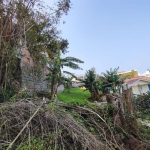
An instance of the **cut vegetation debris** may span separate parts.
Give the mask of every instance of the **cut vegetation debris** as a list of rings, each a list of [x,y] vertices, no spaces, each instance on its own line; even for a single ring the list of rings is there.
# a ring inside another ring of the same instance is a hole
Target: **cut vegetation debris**
[[[127,133],[121,129],[115,128],[111,122],[108,118],[107,110],[102,110],[98,107],[94,106],[89,107],[87,106],[83,107],[75,106],[63,103],[56,100],[48,104],[41,104],[41,100],[37,101],[32,100],[29,102],[24,99],[16,102],[8,103],[4,103],[0,105],[0,141],[1,149],[6,150],[4,149],[29,150],[54,150],[52,149],[62,150],[62,149],[66,150],[70,149],[75,150],[86,150],[84,149],[93,150],[138,150],[136,149],[145,150],[149,150],[150,148],[148,144],[137,139]]]
[[[103,142],[99,140],[96,136],[88,131],[85,126],[81,125],[79,118],[79,112],[85,114],[90,112],[81,108],[76,108],[77,113],[67,106],[62,106],[62,103],[56,105],[55,102],[48,105],[43,105],[41,108],[37,106],[42,102],[37,102],[33,104],[32,102],[28,103],[23,101],[19,101],[14,103],[4,104],[0,106],[0,140],[0,144],[2,149],[30,149],[35,150],[33,149],[43,150],[43,148],[46,150],[59,149],[57,150],[68,149],[87,149],[91,150],[96,149],[109,149],[107,146],[107,141]],[[78,116],[76,120],[73,116]],[[91,127],[93,130],[95,128]],[[68,109],[68,112],[65,110]],[[73,113],[73,115],[70,114]]]

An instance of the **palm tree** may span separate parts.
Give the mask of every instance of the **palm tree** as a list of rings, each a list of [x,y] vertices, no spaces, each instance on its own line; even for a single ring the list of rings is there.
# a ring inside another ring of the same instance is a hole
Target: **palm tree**
[[[81,68],[80,68],[78,64],[75,63],[84,63],[84,62],[76,58],[72,57],[61,58],[60,55],[60,44],[58,44],[57,50],[58,48],[58,53],[56,57],[55,57],[53,61],[49,61],[49,65],[51,69],[51,71],[48,75],[47,73],[47,81],[48,79],[51,83],[51,99],[54,99],[55,94],[57,90],[57,84],[61,82],[63,82],[62,73],[61,69],[65,66],[76,70],[77,69],[83,69]],[[73,76],[73,74],[69,72],[65,71],[62,72],[70,75]]]

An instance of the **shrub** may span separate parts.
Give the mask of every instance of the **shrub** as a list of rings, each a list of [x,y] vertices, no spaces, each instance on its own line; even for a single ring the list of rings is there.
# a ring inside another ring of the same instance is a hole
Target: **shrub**
[[[135,102],[135,106],[136,110],[137,110],[145,114],[149,114],[150,112],[150,92],[146,92],[148,93],[141,95],[136,98]]]

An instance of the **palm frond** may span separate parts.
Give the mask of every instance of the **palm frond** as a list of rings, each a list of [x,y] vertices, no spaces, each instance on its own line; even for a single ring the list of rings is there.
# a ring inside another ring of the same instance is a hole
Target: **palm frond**
[[[83,69],[79,67],[79,65],[72,62],[65,62],[67,63],[62,63],[61,66],[65,66],[76,70],[77,69],[81,70]]]
[[[63,73],[67,74],[75,78],[77,78],[74,74],[67,71],[63,71]]]
[[[61,62],[71,62],[84,63],[84,62],[79,59],[78,59],[74,57],[67,57],[62,59],[61,58]]]

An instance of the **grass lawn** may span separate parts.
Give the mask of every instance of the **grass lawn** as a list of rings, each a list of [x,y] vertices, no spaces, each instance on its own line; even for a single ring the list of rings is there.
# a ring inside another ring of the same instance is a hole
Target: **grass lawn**
[[[70,93],[67,92],[67,90],[63,90],[65,91],[59,94],[57,94],[58,100],[59,100],[66,103],[73,104],[84,105],[88,103],[88,98],[90,97],[90,93],[89,91],[85,91],[79,88],[71,88],[70,91]]]

